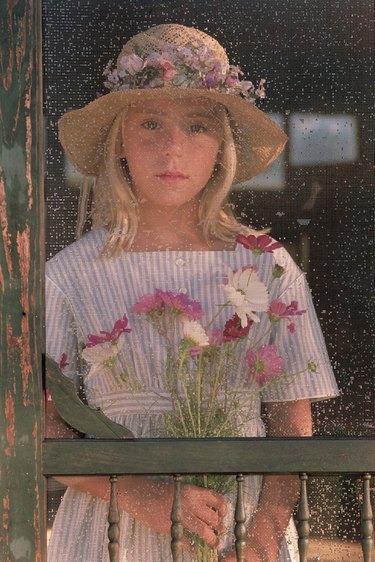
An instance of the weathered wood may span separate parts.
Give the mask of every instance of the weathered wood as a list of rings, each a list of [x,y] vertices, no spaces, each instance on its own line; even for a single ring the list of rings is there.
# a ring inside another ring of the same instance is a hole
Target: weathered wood
[[[373,537],[373,515],[371,503],[370,490],[371,475],[367,473],[363,477],[363,497],[361,509],[361,542],[364,562],[371,562],[372,558]]]
[[[300,562],[307,562],[307,555],[309,539],[310,527],[309,521],[310,517],[307,492],[307,483],[308,477],[306,473],[302,473],[300,476],[300,496],[298,510],[297,515],[298,523],[297,527],[298,533],[298,543],[300,558]]]
[[[371,439],[292,438],[236,438],[219,440],[205,439],[144,439],[111,441],[93,440],[50,440],[44,444],[44,471],[45,475],[92,474],[127,474],[131,473],[146,474],[168,474],[217,473],[220,466],[220,472],[229,474],[244,473],[295,473],[306,472],[317,474],[375,472],[375,440]]]
[[[62,374],[56,362],[46,356],[46,366],[47,384],[48,388],[51,392],[54,403],[59,413],[64,420],[73,427],[82,433],[88,434],[94,437],[111,439],[116,438],[132,438],[133,434],[128,430],[122,426],[112,421],[99,410],[91,408],[82,402],[78,396],[74,383],[68,378]]]
[[[119,548],[120,528],[119,526],[120,518],[120,514],[118,506],[117,491],[117,476],[113,474],[110,478],[110,500],[108,516],[108,521],[109,525],[108,530],[108,536],[109,542],[108,547],[110,562],[119,562],[120,551]]]
[[[8,2],[2,0],[0,8],[0,219],[1,226],[0,245],[0,408],[3,417],[0,427],[0,522],[0,561],[39,562],[45,559],[44,536],[44,483],[41,470],[41,442],[43,430],[43,398],[41,361],[43,344],[41,294],[44,254],[43,240],[42,125],[40,7],[39,1],[23,0]]]
[[[183,551],[182,550],[182,540],[184,532],[182,522],[181,497],[181,483],[182,477],[179,475],[174,475],[174,493],[172,509],[171,514],[171,547],[173,562],[182,562]]]
[[[238,562],[244,562],[244,550],[246,542],[246,525],[245,527],[246,515],[244,501],[244,494],[243,487],[244,477],[241,473],[236,476],[237,486],[237,494],[235,512],[235,524],[234,533],[236,538],[235,543],[235,547],[237,559]]]

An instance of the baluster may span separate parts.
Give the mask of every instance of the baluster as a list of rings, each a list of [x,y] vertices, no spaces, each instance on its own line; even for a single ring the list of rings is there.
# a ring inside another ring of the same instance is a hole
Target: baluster
[[[113,474],[110,478],[110,500],[108,516],[109,527],[108,528],[108,536],[109,542],[108,547],[110,562],[119,562],[119,544],[120,530],[119,526],[120,516],[118,507],[117,496],[117,476]]]
[[[237,484],[237,495],[235,513],[235,524],[234,533],[236,538],[235,543],[236,557],[238,562],[244,562],[244,553],[246,534],[246,528],[245,524],[246,518],[246,514],[244,504],[244,500],[243,487],[244,477],[241,473],[236,476]]]
[[[308,477],[306,473],[301,473],[299,477],[300,477],[300,497],[297,515],[298,523],[297,527],[298,531],[298,543],[300,559],[300,562],[307,562],[307,553],[308,547],[310,526],[309,523],[310,516],[308,503],[307,488],[307,483]]]
[[[171,534],[172,538],[171,542],[171,546],[173,562],[182,562],[182,540],[184,532],[182,522],[181,493],[181,483],[182,479],[181,475],[174,475],[174,493],[172,509],[171,516]]]
[[[372,535],[373,533],[373,516],[371,504],[370,491],[371,474],[366,473],[363,478],[363,497],[361,511],[361,542],[364,562],[371,562],[371,554],[373,543]]]

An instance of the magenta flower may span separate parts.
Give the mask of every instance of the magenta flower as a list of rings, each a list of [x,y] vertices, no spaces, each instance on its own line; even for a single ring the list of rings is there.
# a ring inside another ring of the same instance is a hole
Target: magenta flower
[[[228,320],[225,325],[223,333],[223,337],[224,341],[228,342],[229,341],[233,341],[237,339],[246,337],[248,334],[253,323],[253,322],[248,316],[247,319],[248,321],[246,326],[244,327],[241,326],[241,320],[237,314],[234,314],[233,317]]]
[[[246,358],[249,368],[249,374],[258,386],[262,386],[268,382],[282,374],[284,366],[284,360],[277,352],[277,346],[273,344],[271,345],[264,345],[255,351],[251,349],[246,353]]]
[[[244,236],[246,235],[238,234],[235,240],[246,248],[251,250],[254,255],[260,255],[264,253],[271,253],[275,250],[282,247],[282,244],[273,240],[269,235],[263,234],[258,236],[252,235]]]
[[[128,320],[125,313],[122,318],[116,321],[113,328],[111,332],[100,331],[100,335],[88,334],[88,342],[86,345],[87,349],[93,347],[99,344],[106,343],[116,344],[121,334],[126,333],[130,333],[131,329],[127,327],[128,325]]]
[[[165,307],[170,309],[176,314],[184,314],[188,319],[193,320],[201,319],[204,313],[199,302],[194,300],[189,299],[189,298],[186,294],[174,291],[162,291],[158,288],[155,293],[163,302]]]
[[[152,315],[161,315],[164,309],[170,309],[175,315],[183,314],[190,320],[196,320],[202,318],[204,313],[199,302],[190,299],[186,294],[175,291],[162,291],[161,289],[157,289],[153,295],[144,295],[132,308],[134,312]]]
[[[298,301],[293,301],[288,305],[277,299],[274,299],[271,304],[267,313],[272,324],[275,324],[281,320],[285,319],[289,321],[287,328],[291,334],[295,334],[295,323],[289,319],[294,316],[299,316],[304,314],[307,310],[298,310]]]
[[[62,354],[60,358],[59,365],[60,370],[63,370],[69,363],[67,361],[67,355],[64,351]]]
[[[290,317],[303,315],[307,310],[298,310],[298,301],[293,301],[288,305],[278,299],[274,299],[271,304],[267,312],[269,316],[271,321],[275,323],[282,319],[290,319]]]
[[[135,304],[134,304],[132,308],[133,312],[141,314],[149,314],[155,312],[159,312],[161,315],[163,302],[161,297],[156,293],[153,295],[146,295],[142,296],[140,300]]]

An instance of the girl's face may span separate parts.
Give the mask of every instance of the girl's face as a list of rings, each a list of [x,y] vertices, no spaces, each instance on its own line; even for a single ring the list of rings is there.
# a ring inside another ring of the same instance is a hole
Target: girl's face
[[[186,203],[197,199],[212,175],[222,140],[222,127],[215,104],[209,100],[203,98],[194,100],[164,100],[140,102],[131,105],[124,119],[123,126],[123,149],[121,156],[126,158],[135,194],[140,202],[157,206],[180,207]]]

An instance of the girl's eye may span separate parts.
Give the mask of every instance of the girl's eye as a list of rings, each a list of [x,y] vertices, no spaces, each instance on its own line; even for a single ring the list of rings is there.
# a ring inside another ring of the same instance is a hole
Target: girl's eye
[[[143,123],[143,127],[148,130],[155,130],[160,128],[160,124],[156,121],[152,120],[149,120]]]
[[[203,133],[207,131],[207,127],[205,125],[198,123],[196,124],[192,124],[190,128],[191,132],[195,134],[199,133]]]

